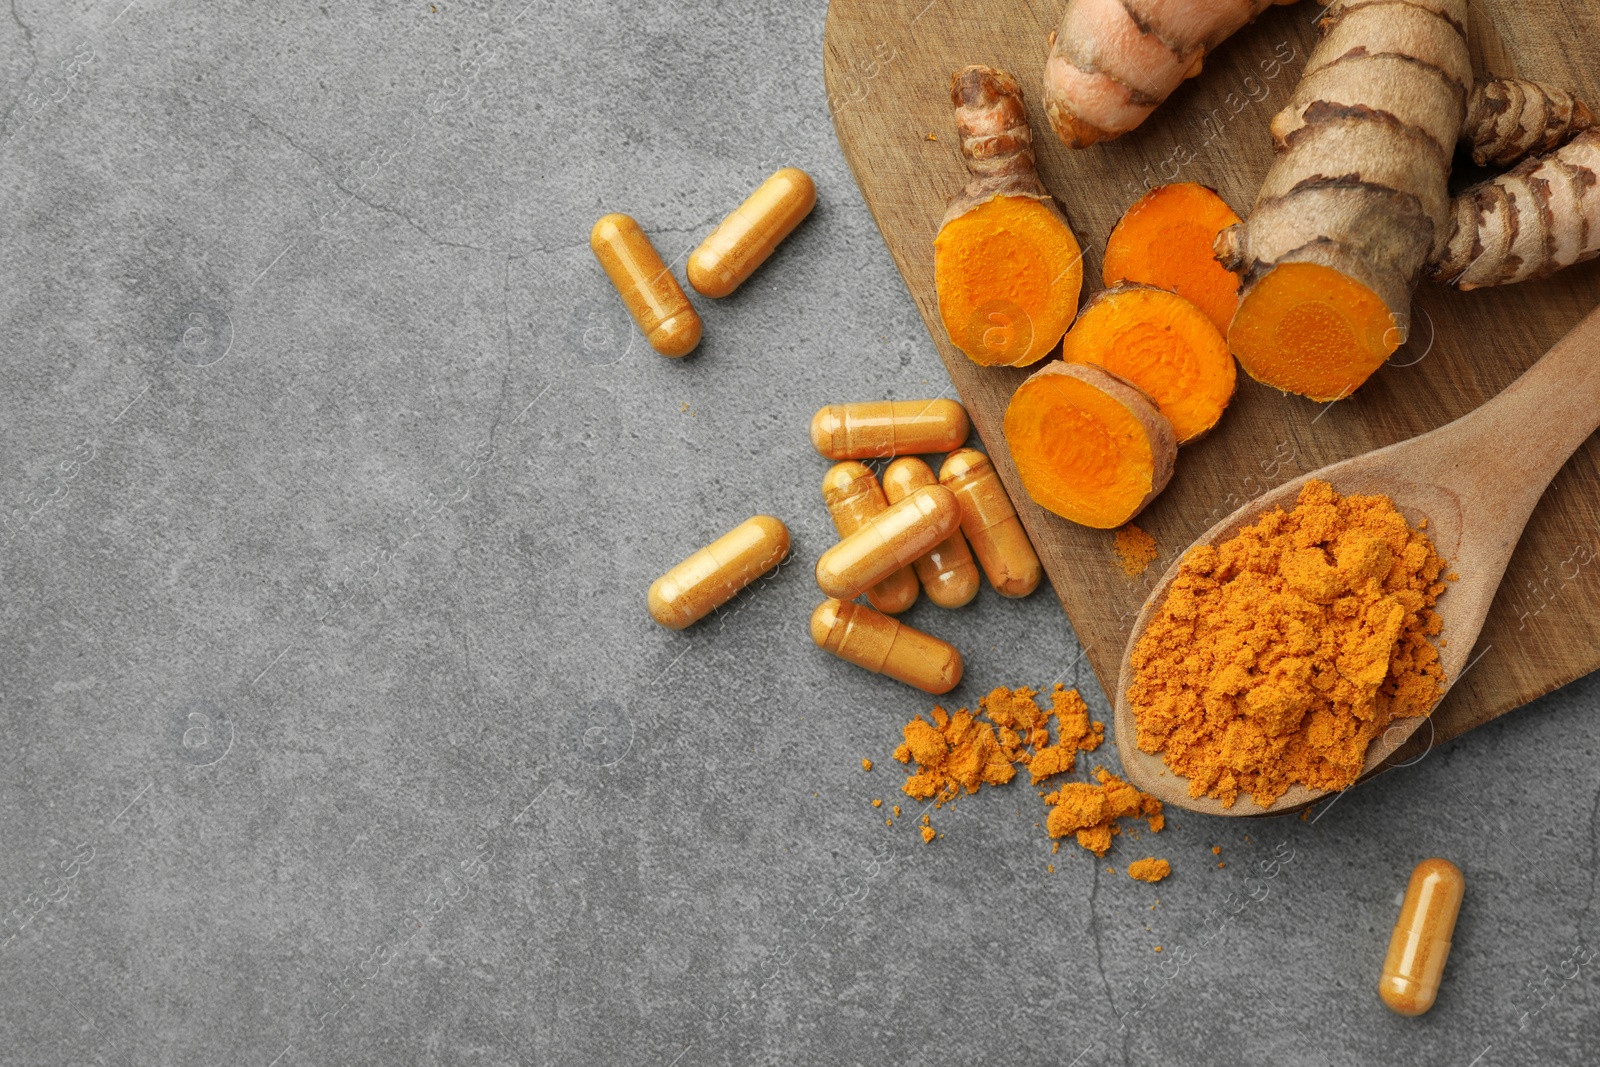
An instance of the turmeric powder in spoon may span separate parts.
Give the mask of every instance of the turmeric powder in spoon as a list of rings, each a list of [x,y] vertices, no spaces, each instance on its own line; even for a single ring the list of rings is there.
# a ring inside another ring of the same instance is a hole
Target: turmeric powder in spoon
[[[1441,627],[1432,606],[1444,589],[1443,564],[1425,531],[1412,529],[1387,496],[1339,495],[1324,481],[1306,484],[1291,512],[1275,509],[1224,543],[1192,549],[1131,657],[1135,680],[1126,695],[1138,725],[1138,746],[1147,753],[1161,752],[1168,768],[1189,779],[1191,796],[1212,796],[1230,807],[1242,791],[1265,808],[1296,783],[1319,789],[1341,789],[1353,783],[1361,772],[1368,745],[1396,719],[1425,714],[1438,699],[1444,678],[1432,637]]]

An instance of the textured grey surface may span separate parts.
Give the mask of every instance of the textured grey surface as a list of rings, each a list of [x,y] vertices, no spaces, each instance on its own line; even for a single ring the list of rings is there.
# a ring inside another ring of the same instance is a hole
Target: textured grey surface
[[[0,708],[8,743],[0,754],[0,1061],[22,1064],[802,1064],[967,1063],[1536,1064],[1592,1062],[1600,1000],[1594,975],[1600,683],[1583,681],[1343,798],[1313,821],[1225,822],[1177,813],[1159,838],[1121,839],[1103,863],[1072,847],[1052,856],[1039,801],[1024,785],[964,799],[934,818],[946,837],[924,847],[908,815],[889,828],[870,798],[895,798],[897,727],[929,700],[817,653],[806,638],[813,560],[831,538],[804,423],[825,401],[940,394],[946,379],[834,143],[820,81],[821,4],[306,3],[17,0],[0,20],[0,506]],[[808,168],[821,190],[817,213],[741,293],[702,307],[707,339],[693,359],[672,363],[643,348],[585,245],[600,213],[628,211],[676,258],[777,164]],[[1047,590],[1020,604],[985,593],[959,615],[921,604],[910,617],[968,651],[967,702],[994,684],[1077,683],[1106,717],[1067,622]],[[1387,1014],[1372,988],[1408,868],[1432,853],[1462,865],[1470,886],[1441,1003],[1419,1021]],[[795,561],[709,623],[679,635],[656,628],[642,609],[650,578],[724,529],[760,510],[791,523]],[[1120,873],[1145,853],[1171,858],[1175,875],[1153,888]]]

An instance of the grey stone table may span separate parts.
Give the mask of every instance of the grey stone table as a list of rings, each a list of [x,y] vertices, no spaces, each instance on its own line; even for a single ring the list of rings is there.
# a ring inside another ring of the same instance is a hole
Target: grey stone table
[[[1020,783],[937,811],[933,845],[868,802],[896,796],[898,726],[932,702],[810,647],[811,563],[832,537],[804,424],[825,401],[938,394],[949,385],[832,139],[820,74],[822,4],[254,3],[172,0],[15,0],[0,18],[0,627],[0,835],[0,1062],[20,1064],[1369,1064],[1592,1063],[1600,1013],[1595,917],[1600,683],[1585,680],[1345,797],[1310,820],[1226,822],[1178,813],[1160,837],[1122,838],[1101,863],[1074,847],[1052,856],[1039,799]],[[672,363],[643,348],[585,245],[600,213],[628,211],[677,259],[777,164],[806,167],[821,189],[817,213],[747,287],[703,308],[707,338],[695,357]],[[910,620],[948,635],[969,653],[959,704],[998,684],[1076,683],[1107,714],[1066,620],[1047,590],[1020,604],[985,594],[958,616],[921,604]],[[1455,859],[1470,881],[1445,990],[1431,1015],[1404,1021],[1380,1007],[1373,984],[1408,868],[1433,853]],[[705,625],[679,635],[651,624],[642,597],[654,574],[756,511],[790,522],[795,562]],[[1154,888],[1120,873],[1146,853],[1170,858],[1176,873]]]

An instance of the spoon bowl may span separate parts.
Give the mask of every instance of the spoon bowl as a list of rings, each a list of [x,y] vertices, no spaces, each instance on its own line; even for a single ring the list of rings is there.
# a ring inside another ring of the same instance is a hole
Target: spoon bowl
[[[1223,542],[1274,508],[1291,510],[1302,487],[1312,480],[1327,481],[1340,495],[1379,494],[1389,497],[1413,527],[1423,524],[1448,572],[1456,574],[1433,608],[1442,621],[1438,652],[1445,677],[1441,699],[1473,663],[1477,640],[1512,553],[1537,502],[1567,459],[1600,424],[1600,311],[1595,310],[1501,394],[1474,411],[1428,433],[1302,475],[1243,505],[1201,535],[1191,547]],[[1267,808],[1242,795],[1231,807],[1210,796],[1190,796],[1188,779],[1167,768],[1161,753],[1146,753],[1137,746],[1137,723],[1126,696],[1135,676],[1130,662],[1135,647],[1164,601],[1187,551],[1165,570],[1135,621],[1121,660],[1114,710],[1115,738],[1127,780],[1166,803],[1205,813],[1238,817],[1294,811],[1333,792],[1294,785]],[[1403,745],[1429,716],[1396,719],[1367,749],[1362,775],[1369,773]]]

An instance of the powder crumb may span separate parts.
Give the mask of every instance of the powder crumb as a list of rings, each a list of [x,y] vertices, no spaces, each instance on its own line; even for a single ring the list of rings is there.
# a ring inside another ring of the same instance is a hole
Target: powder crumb
[[[1073,834],[1080,846],[1102,857],[1110,848],[1113,835],[1121,832],[1119,820],[1143,817],[1152,832],[1160,832],[1165,825],[1161,801],[1099,767],[1094,773],[1099,786],[1083,782],[1068,782],[1044,799],[1054,806],[1047,817],[1047,830],[1051,837],[1058,838]]]
[[[899,817],[901,813],[901,809],[897,804],[892,807],[892,813],[895,817]]]
[[[1151,857],[1135,861],[1128,866],[1128,874],[1130,878],[1149,883],[1159,882],[1171,873],[1170,861]]]
[[[921,836],[925,843],[931,843],[934,839],[936,835],[936,831],[930,826],[924,825],[921,829]]]
[[[1212,851],[1214,855],[1220,855],[1221,851],[1222,851],[1220,846],[1213,846]]]
[[[1047,865],[1047,873],[1055,873],[1055,868],[1053,864],[1049,864],[1051,865]]]
[[[933,707],[930,718],[916,717],[903,727],[903,742],[893,753],[898,762],[916,764],[913,772],[902,785],[903,793],[920,800],[932,799],[938,808],[965,792],[976,793],[982,787],[1009,784],[1020,766],[1028,766],[1033,784],[1074,769],[1077,752],[1097,749],[1104,740],[1104,724],[1091,721],[1087,705],[1078,693],[1058,684],[1052,690],[1050,711],[1040,708],[1035,689],[998,687],[980,699],[977,714],[964,707],[952,713],[941,706]],[[1054,740],[1050,726],[1053,719],[1056,725]]]
[[[885,822],[886,826],[893,826],[893,819],[886,819]]]
[[[1219,861],[1216,866],[1221,869],[1226,867],[1226,861]]]
[[[870,759],[864,758],[861,761],[861,767],[864,772],[868,772],[872,770],[873,766],[873,762]]]
[[[877,808],[881,808],[883,801],[881,798],[876,798],[871,801],[873,807]]]
[[[1163,952],[1162,946],[1158,945],[1154,947],[1154,952],[1159,953]]]
[[[1158,555],[1158,546],[1152,536],[1136,525],[1128,524],[1115,531],[1114,550],[1120,568],[1129,576],[1141,576]]]
[[[1324,481],[1307,482],[1290,512],[1275,508],[1225,542],[1190,549],[1159,611],[1149,624],[1130,658],[1135,680],[1125,695],[1136,719],[1138,748],[1162,755],[1169,769],[1188,779],[1191,797],[1213,796],[1229,807],[1244,793],[1262,807],[1268,807],[1296,783],[1323,790],[1343,790],[1360,775],[1369,744],[1395,720],[1424,715],[1436,704],[1445,679],[1435,646],[1442,619],[1431,609],[1447,585],[1439,578],[1446,566],[1425,533],[1411,528],[1389,498],[1378,495],[1339,495]]]

